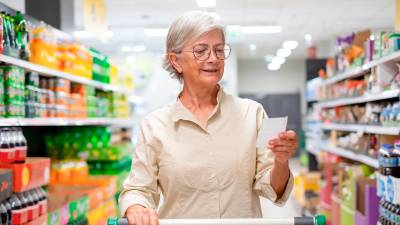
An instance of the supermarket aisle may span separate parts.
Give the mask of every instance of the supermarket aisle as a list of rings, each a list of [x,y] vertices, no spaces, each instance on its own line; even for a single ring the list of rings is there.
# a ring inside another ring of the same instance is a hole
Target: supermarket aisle
[[[261,198],[261,203],[263,215],[266,218],[283,218],[301,216],[301,210],[292,193],[292,194],[288,201],[284,207],[279,207],[275,206],[272,202],[267,199],[263,198]],[[293,174],[296,175],[299,171],[304,170],[304,167],[302,167],[299,160],[298,159],[294,159],[290,161],[290,166]]]

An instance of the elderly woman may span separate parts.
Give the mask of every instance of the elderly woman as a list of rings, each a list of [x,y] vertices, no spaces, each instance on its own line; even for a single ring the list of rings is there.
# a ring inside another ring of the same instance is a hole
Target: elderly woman
[[[283,205],[287,200],[293,185],[293,181],[288,161],[297,148],[297,137],[293,131],[282,132],[277,138],[265,143],[266,147],[261,149],[256,147],[256,140],[262,121],[266,114],[262,106],[257,102],[236,97],[224,92],[223,88],[218,83],[224,74],[224,61],[228,58],[231,49],[225,42],[224,28],[208,13],[195,11],[186,13],[175,20],[169,29],[166,45],[167,51],[163,67],[183,83],[183,88],[175,103],[149,114],[142,122],[138,134],[138,140],[130,174],[124,185],[119,201],[122,215],[128,218],[129,224],[146,225],[158,225],[158,217],[163,218],[221,218],[262,217],[259,196],[266,197],[277,205]],[[158,214],[156,211],[161,192],[164,200]]]

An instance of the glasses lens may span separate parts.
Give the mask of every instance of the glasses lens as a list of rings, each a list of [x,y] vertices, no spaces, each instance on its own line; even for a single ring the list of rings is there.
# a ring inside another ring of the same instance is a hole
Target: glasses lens
[[[225,45],[224,48],[224,59],[226,59],[230,56],[231,48],[229,45]]]
[[[204,60],[208,59],[208,58],[210,54],[210,48],[206,45],[195,45],[193,49],[193,53],[196,58],[200,60]]]

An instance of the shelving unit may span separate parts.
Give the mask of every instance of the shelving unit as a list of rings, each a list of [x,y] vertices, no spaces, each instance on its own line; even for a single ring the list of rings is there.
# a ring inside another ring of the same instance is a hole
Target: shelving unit
[[[128,91],[120,87],[115,85],[107,84],[97,81],[91,80],[86,78],[71,74],[67,73],[61,71],[36,64],[23,60],[4,55],[0,54],[0,61],[3,62],[18,66],[27,70],[41,74],[42,76],[55,77],[66,79],[70,81],[87,85],[106,91],[111,91],[126,94],[128,94]]]
[[[400,135],[400,127],[388,127],[380,126],[368,125],[348,124],[324,124],[320,127],[325,130],[335,130],[353,132],[360,132],[376,134],[391,135]]]
[[[0,127],[3,126],[74,126],[97,125],[110,125],[127,126],[125,127],[133,126],[134,122],[133,118],[84,118],[80,119],[60,118],[12,118],[8,119],[0,119]]]
[[[394,98],[399,98],[400,96],[400,90],[388,90],[390,91],[385,91],[379,94],[368,94],[360,97],[344,98],[339,99],[335,100],[331,100],[323,101],[319,103],[317,103],[317,107],[324,108],[329,108],[346,105],[357,104],[376,101],[380,100],[384,100]]]
[[[321,143],[320,148],[327,152],[355,161],[363,163],[370,166],[374,168],[378,168],[379,167],[378,162],[378,160],[367,156],[366,155],[358,154],[350,150],[341,148],[340,147],[332,146],[329,142],[325,141],[324,141],[322,142]]]
[[[381,58],[365,64],[360,67],[357,67],[345,72],[341,73],[322,81],[322,85],[327,85],[335,83],[343,80],[357,77],[362,75],[370,69],[375,66],[386,63],[400,60],[400,52],[396,52]]]

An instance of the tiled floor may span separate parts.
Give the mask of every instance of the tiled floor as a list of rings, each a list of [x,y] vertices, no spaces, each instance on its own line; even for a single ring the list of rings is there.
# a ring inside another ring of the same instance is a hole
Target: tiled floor
[[[261,203],[263,215],[266,218],[288,218],[292,217],[301,216],[301,211],[300,207],[296,201],[295,200],[293,196],[292,195],[284,207],[280,207],[276,206],[267,199],[263,198],[261,198]],[[298,160],[294,159],[290,163],[291,170],[294,175],[304,169],[300,164]]]

